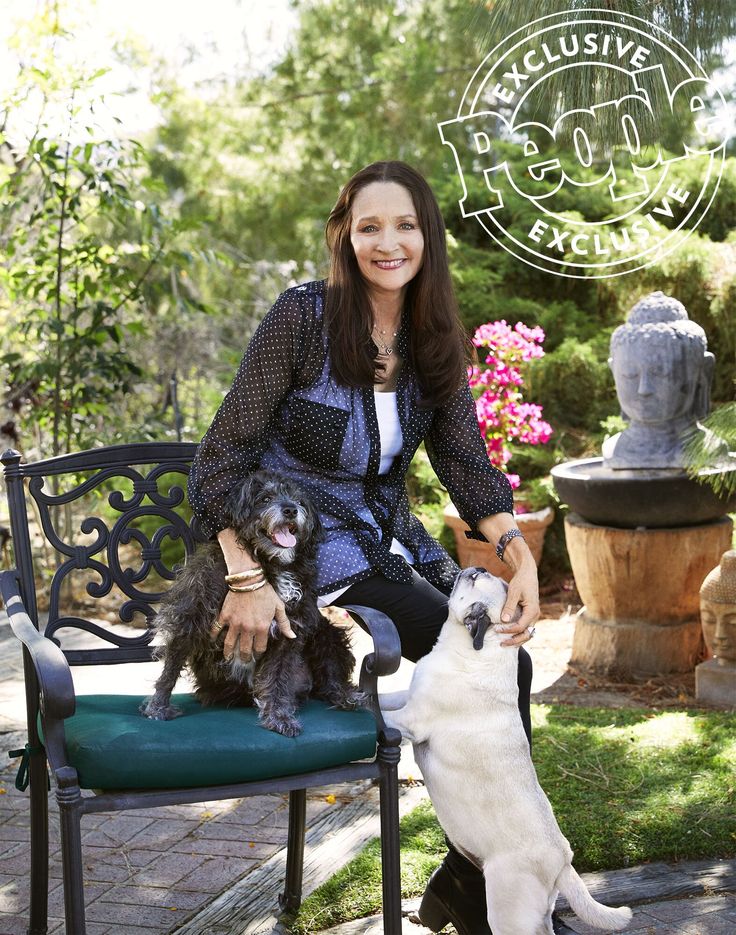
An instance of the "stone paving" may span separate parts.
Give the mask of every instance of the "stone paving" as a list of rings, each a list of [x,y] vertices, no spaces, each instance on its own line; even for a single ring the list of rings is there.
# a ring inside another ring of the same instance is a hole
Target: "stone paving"
[[[727,894],[686,899],[678,899],[645,904],[634,908],[632,922],[626,930],[627,935],[733,935],[736,931],[736,896]],[[600,930],[592,928],[570,916],[565,918],[568,925],[580,935],[600,935]]]
[[[634,907],[632,923],[625,931],[626,935],[734,935],[736,931],[736,896],[727,894],[661,901]],[[321,935],[384,935],[380,918],[370,918],[344,924],[324,931]],[[401,935],[429,935],[430,931],[417,923],[415,915],[420,900],[410,900],[403,904],[404,917]],[[601,930],[586,925],[571,915],[564,915],[564,920],[576,935],[602,935]],[[455,930],[451,925],[443,931],[443,935],[455,935]]]
[[[82,819],[88,935],[166,935],[186,926],[186,935],[213,935],[214,930],[206,921],[208,908],[252,875],[253,882],[282,852],[286,841],[287,797],[276,794],[239,800],[86,816]],[[26,931],[29,902],[28,879],[29,871],[27,797],[13,786],[17,762],[6,761],[0,772],[0,935],[20,935]],[[716,892],[699,897],[651,903],[638,907],[630,932],[681,935],[734,935],[736,931],[736,896]],[[5,750],[21,747],[25,741],[21,653],[0,611],[0,728]],[[91,670],[74,669],[75,683],[79,691],[96,691],[102,682],[111,690],[148,692],[158,670],[158,664],[110,667],[97,677]],[[317,789],[308,794],[307,827],[328,810],[344,809],[348,818],[352,797],[366,795],[366,788],[354,783],[355,788]],[[64,932],[58,834],[53,819],[55,803],[51,794],[50,934]],[[333,935],[377,935],[381,930],[379,919],[365,919],[333,929]],[[423,935],[427,932],[416,920],[416,901],[407,903],[403,931]],[[386,681],[387,692],[408,685],[412,665],[403,662],[399,673]],[[552,683],[556,668],[546,663],[535,678],[535,692]],[[410,748],[403,751],[402,776],[417,775]],[[240,924],[217,932],[241,935],[256,930]],[[356,656],[360,658],[367,647],[363,633],[356,634]],[[594,932],[571,917],[568,923],[580,935]],[[258,932],[285,932],[276,922]],[[337,868],[324,866],[325,879]],[[560,658],[568,658],[563,639]],[[565,623],[558,621],[554,625],[562,633]],[[566,631],[571,641],[572,623],[568,622]]]
[[[287,804],[286,797],[273,795],[230,801],[83,816],[82,822],[88,928],[90,935],[115,932],[130,935],[170,932],[230,884],[285,845]],[[18,761],[7,761],[0,775],[0,840],[2,847],[0,886],[0,934],[7,935],[24,932],[29,901],[28,882],[29,865],[27,795],[16,790],[13,782]],[[20,653],[14,639],[1,639],[0,725],[6,750],[24,746]],[[58,829],[54,820],[55,802],[51,794],[50,932],[64,932]],[[310,816],[327,804],[323,797],[309,801]],[[127,691],[136,691],[130,673],[119,673]],[[8,637],[8,624],[3,625],[3,637]],[[144,680],[151,674],[139,673]]]

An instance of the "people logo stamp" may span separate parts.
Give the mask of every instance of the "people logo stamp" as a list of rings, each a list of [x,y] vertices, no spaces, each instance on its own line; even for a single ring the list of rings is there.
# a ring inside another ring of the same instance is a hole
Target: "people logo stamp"
[[[452,148],[462,190],[459,204],[464,218],[475,219],[493,240],[516,257],[541,270],[566,277],[613,278],[645,267],[677,247],[701,223],[718,188],[729,133],[728,110],[722,94],[695,58],[682,44],[656,25],[635,16],[596,9],[553,14],[536,20],[502,40],[485,58],[466,86],[456,117],[437,125],[443,143]],[[577,87],[591,90],[587,106],[555,110],[562,78],[574,78]],[[581,206],[593,198],[605,208],[593,221],[583,217]],[[601,120],[606,115],[606,127],[616,126],[615,138],[601,140]],[[561,75],[566,69],[584,69],[576,75]],[[550,125],[534,118],[542,111]],[[679,125],[688,129],[677,139]]]

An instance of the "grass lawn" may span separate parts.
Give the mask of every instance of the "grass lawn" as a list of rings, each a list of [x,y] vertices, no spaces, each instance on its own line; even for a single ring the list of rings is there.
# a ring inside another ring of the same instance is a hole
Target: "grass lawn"
[[[575,852],[574,865],[579,872],[623,867],[648,861],[731,857],[736,855],[736,720],[731,713],[691,710],[658,712],[651,709],[597,709],[558,705],[533,706],[534,760],[538,777],[551,802],[561,828]],[[309,935],[341,922],[378,912],[381,904],[380,853],[378,840],[374,840],[354,859],[305,901],[291,929],[294,934]],[[430,804],[424,803],[404,818],[401,825],[402,897],[421,895],[429,875],[445,853],[444,838]],[[523,848],[523,832],[520,828],[520,844]]]

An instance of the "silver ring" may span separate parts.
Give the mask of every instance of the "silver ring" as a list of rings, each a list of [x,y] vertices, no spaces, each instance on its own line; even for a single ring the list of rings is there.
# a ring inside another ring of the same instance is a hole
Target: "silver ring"
[[[532,627],[528,629],[529,639],[533,638],[535,634],[536,628],[537,627],[533,626]]]

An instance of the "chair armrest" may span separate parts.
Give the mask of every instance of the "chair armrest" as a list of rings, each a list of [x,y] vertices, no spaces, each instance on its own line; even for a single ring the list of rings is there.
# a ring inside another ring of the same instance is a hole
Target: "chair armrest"
[[[401,737],[400,732],[386,726],[379,704],[377,677],[393,674],[399,667],[401,659],[401,645],[398,632],[390,617],[378,610],[360,605],[339,605],[345,610],[360,620],[372,638],[375,650],[364,657],[361,667],[359,688],[369,695],[371,709],[375,717],[379,735],[379,743],[398,749]]]
[[[342,609],[359,618],[372,638],[375,650],[365,656],[363,662],[363,671],[374,680],[379,676],[390,675],[397,671],[401,660],[401,647],[399,635],[391,618],[382,612],[375,609],[359,605],[341,605]]]
[[[27,613],[18,589],[16,572],[11,570],[0,572],[0,594],[4,603],[14,635],[18,638],[28,652],[37,676],[41,698],[41,710],[46,718],[60,720],[73,716],[75,709],[75,695],[73,681],[69,665],[60,648],[37,630]]]

